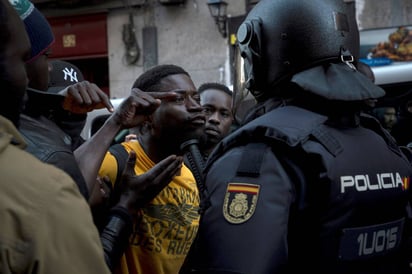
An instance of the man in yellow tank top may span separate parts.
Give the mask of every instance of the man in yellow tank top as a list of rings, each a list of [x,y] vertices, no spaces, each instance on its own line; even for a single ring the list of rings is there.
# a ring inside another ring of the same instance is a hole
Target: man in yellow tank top
[[[174,274],[178,272],[188,252],[197,232],[199,221],[199,195],[195,180],[190,170],[183,164],[180,174],[173,179],[152,201],[142,207],[134,217],[134,231],[129,242],[129,246],[121,260],[120,265],[114,272],[127,274],[138,273]],[[205,119],[200,102],[200,97],[188,73],[180,67],[173,65],[159,65],[145,72],[135,81],[133,88],[138,88],[146,92],[171,92],[176,94],[172,99],[163,99],[161,104],[153,114],[147,116],[147,119],[140,128],[137,141],[121,143],[127,152],[134,150],[137,155],[135,170],[136,174],[142,174],[169,155],[174,154],[181,154],[180,145],[189,139],[198,138],[203,134]],[[108,151],[98,174],[109,177],[112,183],[116,182],[117,172],[117,162],[114,156]]]

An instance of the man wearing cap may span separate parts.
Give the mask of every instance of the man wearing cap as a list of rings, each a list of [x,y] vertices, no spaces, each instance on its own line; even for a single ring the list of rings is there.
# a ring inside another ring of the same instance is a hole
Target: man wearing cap
[[[84,77],[80,69],[73,64],[62,60],[51,60],[49,63],[49,86],[47,92],[50,93],[59,94],[67,88],[70,89],[76,87],[72,85],[85,81]],[[83,113],[77,114],[59,107],[48,112],[49,114],[48,118],[55,122],[64,132],[70,136],[72,150],[74,150],[84,142],[84,140],[81,136],[81,132],[86,122],[87,113]],[[91,83],[90,83],[90,85],[96,85]]]
[[[48,55],[50,48],[54,41],[54,36],[50,26],[46,19],[31,2],[17,0],[10,1],[19,14],[24,23],[31,45],[31,51],[30,56],[26,63],[27,76],[29,80],[29,87],[40,91],[29,89],[28,94],[28,99],[24,111],[20,119],[20,131],[24,137],[28,145],[25,149],[43,162],[52,164],[67,172],[77,184],[82,195],[88,200],[89,195],[87,187],[81,172],[76,162],[71,149],[71,138],[44,114],[49,110],[49,106],[55,106],[60,102],[61,98],[56,96],[51,97],[39,92],[46,91],[49,82],[48,63]]]
[[[82,195],[87,199],[94,186],[94,182],[87,184],[83,176],[83,170],[79,166],[71,148],[77,145],[65,130],[71,126],[65,122],[69,110],[73,117],[83,117],[90,110],[97,108],[105,107],[112,111],[112,107],[108,96],[94,84],[84,81],[71,85],[69,89],[62,87],[62,92],[47,92],[49,87],[49,69],[48,56],[51,46],[54,42],[54,36],[50,25],[46,19],[29,0],[9,0],[23,21],[31,44],[31,52],[26,65],[29,82],[27,93],[27,99],[20,121],[20,130],[28,144],[26,150],[44,162],[52,164],[66,171],[76,182]],[[67,115],[58,115],[63,113]]]

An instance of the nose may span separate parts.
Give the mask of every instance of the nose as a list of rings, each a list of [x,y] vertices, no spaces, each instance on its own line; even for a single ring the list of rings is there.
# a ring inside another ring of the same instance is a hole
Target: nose
[[[215,124],[219,124],[220,122],[219,116],[218,112],[214,111],[216,112],[213,112],[209,115],[207,117],[207,121],[210,123]]]
[[[193,97],[188,96],[186,99],[186,106],[188,110],[199,112],[203,111],[203,107],[201,106],[199,102],[192,98]]]

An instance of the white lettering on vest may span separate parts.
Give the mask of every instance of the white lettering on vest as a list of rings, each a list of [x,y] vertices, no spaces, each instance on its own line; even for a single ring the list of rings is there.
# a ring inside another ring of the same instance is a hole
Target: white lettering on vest
[[[351,176],[353,175],[341,176],[340,179],[340,192],[344,194],[347,189],[354,189],[359,192],[369,191],[402,187],[403,183],[402,179],[399,173],[377,173],[376,176],[376,180],[370,180],[369,175],[365,174],[357,175]]]

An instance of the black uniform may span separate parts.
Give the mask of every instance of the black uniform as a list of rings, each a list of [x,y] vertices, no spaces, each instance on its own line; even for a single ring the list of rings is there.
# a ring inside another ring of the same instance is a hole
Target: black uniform
[[[244,62],[244,85],[257,101],[257,105],[249,113],[242,126],[223,140],[209,157],[204,173],[206,192],[203,199],[198,236],[180,273],[245,273],[249,274],[296,273],[300,272],[334,274],[410,273],[408,248],[410,218],[408,218],[410,195],[411,163],[376,119],[361,113],[366,99],[383,97],[384,91],[356,69],[359,49],[359,34],[353,10],[353,1],[333,0],[261,0],[249,13],[237,32],[239,52]],[[235,94],[233,98],[245,98]]]
[[[330,126],[327,117],[296,107],[289,106],[275,109],[241,128],[220,144],[207,168],[206,186],[210,195],[209,204],[202,216],[198,238],[189,257],[190,264],[195,273],[297,273],[302,268],[314,273],[406,273],[410,270],[404,250],[405,246],[408,202],[410,194],[409,181],[412,175],[411,165],[401,153],[393,141],[373,118],[363,116],[360,123]]]

